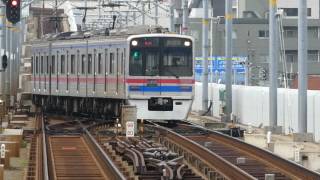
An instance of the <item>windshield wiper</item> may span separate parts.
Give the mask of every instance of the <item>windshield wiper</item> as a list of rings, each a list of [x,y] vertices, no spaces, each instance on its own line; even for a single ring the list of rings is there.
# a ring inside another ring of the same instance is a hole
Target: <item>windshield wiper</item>
[[[170,70],[171,69],[167,69],[167,70],[170,74],[174,76],[178,79],[179,77],[179,75],[178,75]]]

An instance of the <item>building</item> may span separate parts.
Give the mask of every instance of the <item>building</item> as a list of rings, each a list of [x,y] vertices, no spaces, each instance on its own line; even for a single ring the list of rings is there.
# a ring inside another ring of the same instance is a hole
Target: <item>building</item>
[[[269,35],[268,12],[269,7],[267,0],[260,1],[252,0],[239,0],[234,2],[233,7],[235,16],[233,30],[233,56],[246,56],[248,60],[249,78],[249,85],[268,85],[269,59]],[[291,3],[286,0],[278,0],[279,11],[278,26],[280,48],[279,51],[279,66],[278,70],[279,81],[279,85],[283,87],[289,86],[290,87],[298,71],[297,63],[298,57],[298,35],[297,3]],[[308,12],[309,16],[308,25],[308,35],[309,39],[308,52],[308,73],[314,75],[320,75],[320,25],[319,12],[320,2],[317,0],[310,0],[308,3]],[[224,34],[224,18],[217,16],[211,16],[211,19],[209,36],[211,48],[211,55],[216,56],[224,56],[225,45]],[[201,46],[202,42],[202,13],[199,13],[201,8],[195,8],[194,13],[191,10],[189,22],[189,34],[195,37],[196,43],[199,44],[196,48],[196,56],[202,56],[202,50]],[[219,4],[223,9],[224,3]],[[175,22],[182,22],[179,18]]]

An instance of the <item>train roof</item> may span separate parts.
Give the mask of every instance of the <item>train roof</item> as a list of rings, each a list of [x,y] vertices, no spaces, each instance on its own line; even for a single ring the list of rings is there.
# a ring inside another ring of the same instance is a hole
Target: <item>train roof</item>
[[[171,33],[165,28],[158,26],[133,26],[135,27],[119,28],[111,30],[106,29],[104,30],[100,30],[81,32],[65,32],[57,34],[51,34],[47,35],[42,39],[33,42],[32,44],[42,46],[49,42],[60,43],[81,43],[84,39],[92,41],[110,40],[111,41],[125,41],[133,39],[131,38],[148,37],[179,37],[193,39],[192,37]]]

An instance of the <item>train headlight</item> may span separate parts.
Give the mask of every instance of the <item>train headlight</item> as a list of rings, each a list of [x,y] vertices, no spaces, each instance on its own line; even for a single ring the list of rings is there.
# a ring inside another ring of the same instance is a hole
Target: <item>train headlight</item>
[[[184,44],[184,46],[188,47],[191,46],[191,42],[189,41],[185,41]]]
[[[138,41],[135,40],[131,42],[132,46],[137,46],[138,45]]]

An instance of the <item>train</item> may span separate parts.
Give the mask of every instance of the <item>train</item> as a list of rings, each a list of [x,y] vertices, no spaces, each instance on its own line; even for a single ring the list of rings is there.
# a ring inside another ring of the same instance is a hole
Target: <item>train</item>
[[[34,104],[48,110],[60,110],[66,114],[79,113],[89,113],[104,118],[115,118],[121,115],[122,107],[129,106],[136,107],[136,114],[138,119],[157,120],[182,120],[186,118],[190,110],[194,97],[194,39],[189,36],[169,33],[164,31],[154,31],[149,27],[139,31],[124,32],[119,30],[111,31],[104,34],[85,33],[74,35],[76,33],[65,33],[59,36],[51,37],[34,42],[32,46],[31,68],[32,72],[32,99]]]

